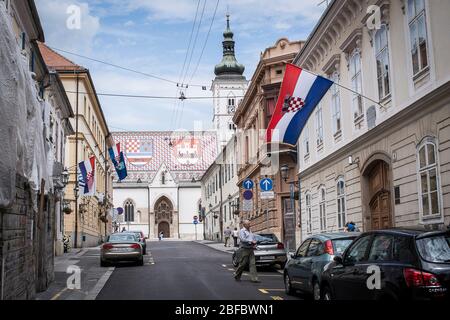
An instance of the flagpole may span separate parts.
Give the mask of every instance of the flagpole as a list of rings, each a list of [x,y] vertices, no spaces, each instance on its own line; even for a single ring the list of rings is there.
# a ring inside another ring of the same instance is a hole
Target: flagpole
[[[360,93],[350,88],[340,84],[340,83],[330,80],[331,81],[336,85],[351,92],[364,98],[378,105],[383,108],[386,108],[380,102],[375,100]],[[324,77],[311,71],[302,68],[302,70],[312,75],[324,78]],[[330,79],[326,79],[328,80]]]

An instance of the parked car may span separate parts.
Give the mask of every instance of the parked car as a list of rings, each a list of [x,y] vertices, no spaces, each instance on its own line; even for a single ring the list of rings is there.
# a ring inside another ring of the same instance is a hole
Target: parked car
[[[450,299],[450,231],[429,231],[422,229],[406,229],[402,228],[367,232],[360,235],[347,249],[342,256],[336,256],[331,264],[327,267],[322,276],[322,298],[343,300],[352,299],[374,300],[437,299]]]
[[[336,254],[342,254],[344,251],[360,233],[352,232],[346,233],[324,233],[315,235],[308,238],[302,243],[295,254],[291,254],[291,257],[287,263],[284,272],[284,276],[285,290],[287,294],[292,294],[297,290],[304,292],[302,293],[312,294],[315,300],[319,300],[321,296],[320,291],[321,277],[325,266],[331,262]]]
[[[285,265],[287,260],[287,253],[285,249],[283,244],[278,239],[275,234],[271,233],[266,233],[262,234],[254,234],[257,242],[255,252],[256,266],[271,266],[278,265],[283,269]],[[237,267],[239,264],[239,255],[240,249],[238,249],[233,252],[232,259],[233,266]]]
[[[143,266],[143,250],[138,238],[135,234],[131,233],[114,233],[108,237],[108,239],[106,243],[102,245],[101,250],[101,257],[100,263],[102,267],[107,266],[110,262],[129,261],[135,261],[139,265]]]
[[[141,231],[126,231],[123,233],[132,233],[136,235],[139,239],[139,241],[143,249],[143,255],[146,255],[146,238],[143,232]]]

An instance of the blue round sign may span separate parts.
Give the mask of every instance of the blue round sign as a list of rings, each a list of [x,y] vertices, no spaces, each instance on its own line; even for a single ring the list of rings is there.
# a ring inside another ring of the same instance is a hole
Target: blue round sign
[[[253,181],[250,179],[246,179],[245,181],[244,179],[243,186],[246,190],[249,190],[253,189],[254,185]]]
[[[269,178],[265,178],[260,181],[260,187],[262,191],[271,191],[273,188],[273,181]]]
[[[253,197],[253,192],[249,190],[246,190],[243,194],[244,199],[247,200],[251,200]]]

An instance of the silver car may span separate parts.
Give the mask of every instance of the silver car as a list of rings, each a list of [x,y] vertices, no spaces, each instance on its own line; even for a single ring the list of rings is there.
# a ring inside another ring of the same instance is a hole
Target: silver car
[[[115,233],[110,235],[106,243],[102,245],[101,250],[101,259],[100,263],[103,268],[112,262],[129,261],[135,261],[138,265],[142,266],[144,264],[143,257],[143,250],[142,246],[139,241],[138,237],[134,234],[130,233]]]
[[[287,261],[287,253],[283,244],[278,239],[275,234],[269,233],[262,234],[255,234],[255,239],[257,242],[256,247],[254,252],[257,266],[270,266],[279,265],[283,269]],[[239,254],[239,248],[233,253],[232,260],[233,266],[238,267],[240,259]]]

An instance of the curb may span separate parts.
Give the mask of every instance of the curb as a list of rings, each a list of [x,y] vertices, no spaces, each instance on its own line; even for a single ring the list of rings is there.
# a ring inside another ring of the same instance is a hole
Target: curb
[[[110,267],[109,266],[108,271],[105,272],[96,284],[95,286],[89,293],[85,298],[84,300],[95,300],[98,295],[105,285],[108,280],[115,269],[115,267]]]
[[[209,245],[210,244],[216,243],[217,245],[217,242],[205,243],[203,243],[199,241],[192,241],[194,242],[205,246],[215,250],[218,251],[225,253],[231,254],[232,256],[233,252],[223,250]]]

